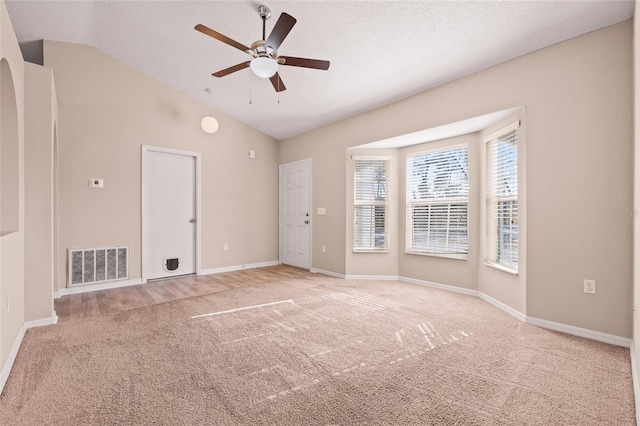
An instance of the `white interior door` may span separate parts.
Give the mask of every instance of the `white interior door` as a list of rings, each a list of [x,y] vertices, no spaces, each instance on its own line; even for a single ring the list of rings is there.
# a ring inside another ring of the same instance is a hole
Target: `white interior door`
[[[143,146],[143,217],[143,279],[154,279],[196,273],[197,269],[197,154],[189,153],[183,154],[179,151],[158,149]]]
[[[310,269],[310,222],[311,218],[310,193],[310,182],[311,160],[305,160],[280,166],[280,262],[286,264],[306,269]]]

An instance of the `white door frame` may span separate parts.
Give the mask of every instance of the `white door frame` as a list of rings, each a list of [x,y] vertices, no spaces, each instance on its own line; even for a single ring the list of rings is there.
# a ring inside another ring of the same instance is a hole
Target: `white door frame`
[[[142,154],[141,159],[141,277],[142,283],[147,283],[146,258],[146,252],[145,247],[149,244],[148,240],[149,236],[145,224],[145,219],[148,208],[148,194],[147,189],[148,183],[145,182],[145,178],[149,164],[147,157],[149,153],[154,152],[177,155],[192,157],[195,159],[195,203],[196,219],[195,242],[195,269],[197,275],[201,275],[201,192],[201,153],[147,145],[141,145]]]
[[[312,208],[312,158],[307,158],[305,159],[282,164],[279,165],[279,178],[278,182],[279,190],[279,197],[278,202],[279,210],[278,214],[279,222],[279,263],[282,264],[282,237],[283,233],[282,214],[282,206],[281,202],[282,196],[282,168],[297,164],[308,163],[309,176],[308,177],[308,196],[309,226],[308,250],[309,256],[309,270],[311,270],[313,262],[312,263],[313,255],[312,249],[313,245],[313,226],[314,224]]]

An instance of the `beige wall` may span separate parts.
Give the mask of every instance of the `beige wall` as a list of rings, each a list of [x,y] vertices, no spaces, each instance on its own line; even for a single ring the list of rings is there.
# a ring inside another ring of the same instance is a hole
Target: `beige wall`
[[[313,207],[331,207],[327,215],[314,222],[312,266],[341,273],[346,271],[345,194],[345,148],[450,123],[517,106],[526,108],[526,178],[527,182],[526,313],[530,316],[631,338],[632,258],[632,220],[628,217],[607,217],[604,211],[632,209],[632,23],[627,21],[538,51],[375,110],[370,111],[281,142],[279,157],[280,164],[310,157],[313,161]],[[502,294],[499,285],[491,296],[519,310],[523,295]],[[598,295],[583,294],[583,278],[597,279]],[[325,244],[332,250],[319,258],[318,247]],[[444,280],[449,285],[454,279]]]
[[[6,6],[3,1],[0,5],[0,58],[7,61],[11,74],[15,95],[14,99],[10,93],[0,93],[0,99],[4,115],[8,109],[14,108],[17,112],[17,121],[11,125],[16,129],[18,152],[18,182],[13,182],[18,188],[18,211],[19,231],[0,236],[0,366],[4,367],[11,349],[24,323],[24,183],[23,176],[24,124],[24,63],[7,11]],[[5,144],[6,140],[0,140],[0,145]],[[3,129],[2,135],[6,134]]]
[[[466,135],[409,147],[400,150],[400,173],[402,177],[400,189],[400,217],[398,233],[402,248],[399,257],[399,268],[401,276],[477,290],[478,286],[479,227],[480,213],[480,143],[478,133]],[[466,260],[405,253],[406,239],[406,178],[406,155],[433,150],[457,145],[467,145],[469,162],[469,254]]]
[[[527,143],[527,121],[525,108],[521,108],[517,112],[482,131],[479,135],[480,152],[479,193],[480,204],[478,207],[481,212],[479,230],[480,234],[478,252],[478,290],[482,293],[500,301],[523,314],[527,314],[527,238],[527,175],[526,171],[527,159],[526,153]],[[517,121],[521,122],[518,131],[518,271],[517,275],[498,270],[486,264],[486,225],[485,221],[486,197],[485,187],[486,177],[485,170],[486,158],[485,139],[490,135]]]
[[[25,62],[25,254],[25,320],[29,321],[53,317],[54,265],[54,216],[53,212],[54,166],[54,134],[57,117],[57,106],[52,69]]]
[[[398,277],[398,254],[403,250],[398,233],[400,185],[401,180],[399,175],[398,150],[348,149],[346,153],[346,222],[346,275],[355,277],[365,275],[370,275]],[[354,243],[354,229],[355,225],[354,214],[354,162],[351,155],[390,156],[387,183],[388,209],[387,213],[388,241],[389,252],[374,252],[370,253],[353,251]]]
[[[640,367],[640,316],[637,312],[640,303],[640,27],[637,23],[637,18],[639,10],[639,1],[635,1],[633,28],[633,46],[634,68],[634,227],[633,231],[634,247],[634,261],[633,268],[634,272],[633,289],[633,304],[634,308],[633,323],[633,339],[635,359],[635,365]],[[636,407],[637,415],[640,419],[639,407]],[[636,395],[636,401],[640,400],[640,395]]]
[[[59,105],[58,139],[59,143],[59,182],[57,288],[66,286],[66,249],[72,248],[131,245],[130,279],[141,277],[140,227],[140,168],[142,144],[199,152],[202,156],[202,269],[278,260],[278,181],[277,142],[271,138],[219,112],[213,111],[220,124],[220,130],[212,135],[204,133],[200,127],[200,119],[211,111],[208,107],[90,47],[53,41],[44,41],[44,64],[53,69]],[[88,189],[88,178],[104,178],[104,189]],[[256,160],[248,159],[248,149],[256,149]],[[224,243],[229,244],[229,251],[223,251]]]
[[[340,133],[331,131],[334,125],[329,125],[318,130],[293,139],[280,142],[280,148],[278,154],[279,163],[283,164],[308,158],[312,160],[312,192],[311,209],[313,213],[312,218],[312,255],[311,264],[313,268],[344,274],[346,270],[346,203],[345,188],[346,176],[345,153],[346,148],[351,145],[358,145],[347,139],[340,137]],[[326,208],[326,215],[317,215],[317,208]],[[326,252],[322,253],[321,247],[326,246]]]

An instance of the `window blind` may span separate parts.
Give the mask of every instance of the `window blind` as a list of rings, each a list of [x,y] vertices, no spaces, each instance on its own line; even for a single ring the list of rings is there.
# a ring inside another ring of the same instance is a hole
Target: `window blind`
[[[512,130],[507,133],[487,142],[486,169],[487,174],[486,183],[486,260],[490,263],[494,263],[515,271],[518,271],[518,186],[517,163],[517,130]]]
[[[468,254],[468,200],[469,196],[468,173],[468,147],[462,147],[407,156],[407,195],[407,237],[406,249],[409,253],[445,255],[466,258]]]
[[[355,223],[354,230],[354,251],[372,251],[388,249],[387,215],[388,209],[388,175],[389,159],[368,159],[360,157],[354,159],[354,219]]]

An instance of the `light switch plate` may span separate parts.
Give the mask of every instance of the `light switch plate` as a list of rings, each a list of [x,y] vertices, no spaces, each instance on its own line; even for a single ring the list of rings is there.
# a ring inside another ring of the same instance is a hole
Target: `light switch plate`
[[[317,208],[317,215],[326,215],[326,208]]]

